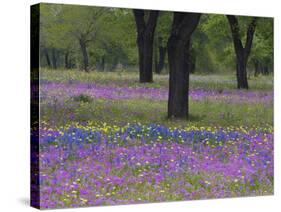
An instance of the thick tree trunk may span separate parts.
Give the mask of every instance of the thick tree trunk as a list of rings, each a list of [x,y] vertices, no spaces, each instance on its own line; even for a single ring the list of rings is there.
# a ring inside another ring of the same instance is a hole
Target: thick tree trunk
[[[140,83],[153,82],[152,66],[153,60],[153,35],[149,34],[145,34],[147,35],[139,35],[137,41],[139,52],[139,79]]]
[[[169,84],[169,88],[168,111],[168,118],[188,118],[188,108],[189,86],[189,66],[187,62],[190,56],[188,51],[189,45],[189,41],[188,43],[184,43],[174,40],[170,39],[168,46],[168,56],[170,73]]]
[[[49,55],[47,49],[44,49],[44,54],[46,59],[47,65],[50,69],[51,66],[51,63]]]
[[[139,59],[139,79],[140,83],[153,82],[152,66],[153,62],[153,42],[155,29],[159,12],[160,11],[149,11],[149,16],[147,22],[145,22],[145,11],[143,10],[135,9],[134,11],[133,9],[137,30],[137,40]]]
[[[139,36],[143,38],[138,38],[138,43],[139,61],[139,79],[140,83],[153,82],[152,64],[153,46],[153,38],[149,38],[148,36],[145,40],[144,36]]]
[[[144,73],[144,67],[143,63],[144,59],[144,39],[142,34],[140,33],[138,33],[137,38],[138,53],[139,65],[139,81],[141,82],[145,82],[144,80],[144,76],[142,75],[144,75],[143,71]],[[152,79],[151,80],[152,82]]]
[[[87,50],[86,43],[83,39],[79,39],[79,42],[82,55],[83,59],[83,70],[87,72],[89,71],[88,69],[89,63],[88,54]]]
[[[52,65],[53,69],[57,69],[57,58],[56,51],[53,47],[52,52]]]
[[[246,67],[247,63],[246,59],[243,55],[243,53],[241,53],[237,55],[236,64],[236,69],[237,81],[237,85],[238,89],[247,89],[249,88],[248,83],[247,76],[247,72]]]
[[[235,16],[231,15],[227,15],[227,17],[230,27],[232,35],[236,57],[236,66],[237,84],[237,88],[240,89],[247,89],[249,88],[248,84],[247,75],[247,64],[249,56],[251,51],[253,39],[257,21],[257,17],[254,17],[248,27],[247,32],[246,42],[244,48],[243,46],[241,38],[239,25],[238,20]]]
[[[190,48],[191,40],[191,36],[193,32],[196,28],[199,22],[201,14],[189,13],[175,12],[174,17],[171,34],[168,41],[168,50],[169,72],[169,88],[168,111],[168,118],[179,118],[188,119],[189,111],[188,103],[189,93],[189,75],[191,67],[190,60],[191,52]]]
[[[146,35],[144,39],[144,46],[143,65],[143,69],[140,75],[140,82],[153,82],[153,74],[152,70],[153,58],[153,35],[149,34],[150,35]]]

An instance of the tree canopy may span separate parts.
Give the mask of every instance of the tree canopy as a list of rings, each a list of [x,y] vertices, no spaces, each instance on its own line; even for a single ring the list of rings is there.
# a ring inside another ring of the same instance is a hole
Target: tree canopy
[[[135,23],[133,11],[130,9],[93,7],[72,5],[52,4],[41,4],[40,29],[40,36],[41,66],[47,66],[52,67],[84,69],[106,71],[114,71],[120,69],[125,69],[129,71],[138,71],[138,49],[136,43],[137,30]],[[231,32],[225,15],[206,14],[202,14],[201,20],[192,37],[192,56],[194,63],[194,67],[192,72],[203,73],[217,73],[226,72],[230,73],[235,71],[235,52],[233,46]],[[248,75],[254,74],[267,74],[273,71],[273,18],[259,18],[248,63]],[[166,11],[160,11],[154,35],[153,62],[153,70],[157,73],[163,72],[168,73],[168,59],[166,55],[166,48],[171,29],[173,13]],[[246,42],[247,27],[252,17],[237,16],[239,24],[242,42]],[[148,13],[145,10],[145,21],[148,17]]]

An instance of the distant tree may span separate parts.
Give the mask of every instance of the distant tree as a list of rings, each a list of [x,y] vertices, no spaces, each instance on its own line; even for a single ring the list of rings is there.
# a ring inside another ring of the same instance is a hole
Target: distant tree
[[[40,4],[40,48],[42,52],[46,59],[47,66],[56,69],[61,64],[60,57],[63,53],[65,58],[64,63],[64,67],[67,68],[69,63],[71,53],[74,46],[75,41],[73,37],[68,33],[67,23],[65,22],[65,18],[63,12],[63,6],[54,4]]]
[[[253,40],[257,22],[257,17],[253,17],[247,28],[246,39],[245,46],[243,46],[241,33],[240,30],[238,19],[233,15],[227,15],[227,17],[230,27],[232,35],[233,41],[236,57],[236,65],[237,85],[238,89],[247,89],[249,88],[248,84],[247,75],[247,64],[249,56],[251,51],[252,45]]]
[[[167,44],[171,28],[172,18],[172,13],[170,12],[161,12],[159,15],[158,21],[155,34],[154,42],[155,46],[154,51],[154,58],[155,73],[160,74],[162,71],[164,67],[167,53]]]
[[[201,14],[197,13],[174,12],[174,15],[171,32],[168,42],[168,51],[169,69],[170,73],[169,78],[169,88],[168,111],[168,118],[180,118],[187,119],[189,111],[188,105],[189,91],[189,75],[192,68],[191,63],[191,37],[199,22]]]
[[[147,11],[139,9],[134,9],[133,12],[134,14],[137,31],[137,43],[138,47],[139,65],[139,80],[141,83],[152,82],[153,80],[152,66],[153,56],[153,46],[154,34],[156,26],[159,13],[159,11]],[[145,15],[147,15],[147,18],[145,18]]]
[[[254,70],[254,75],[257,76],[261,74],[266,75],[273,71],[273,49],[274,51],[273,44],[273,19],[271,18],[259,18],[259,21],[256,30],[253,42],[254,43],[249,60],[249,64],[250,62],[253,66]]]
[[[57,50],[54,48],[52,48],[52,59],[53,69],[57,69],[58,65],[57,66],[57,61],[58,55],[57,57],[58,53]]]
[[[52,65],[51,64],[50,57],[49,56],[48,49],[47,48],[43,48],[43,53],[46,59],[47,65],[50,69]]]
[[[71,5],[49,4],[40,4],[41,9],[40,26],[40,35],[41,65],[48,66],[53,68],[58,67],[63,67],[67,69],[72,68],[75,66],[87,71],[93,68],[104,71],[109,70],[114,70],[120,64],[125,64],[136,65],[137,59],[135,39],[135,24],[132,10],[115,8],[103,8]]]
[[[192,53],[194,65],[194,69],[201,72],[206,74],[222,72],[225,73],[234,69],[233,62],[234,62],[233,57],[234,54],[231,34],[228,29],[229,25],[224,15],[204,14],[200,19],[200,25],[196,29],[193,35],[192,44]]]
[[[159,60],[157,60],[156,67],[156,68],[155,72],[159,74],[161,73],[164,67],[165,63],[166,56],[167,50],[167,44],[166,46],[164,42],[163,44],[163,38],[164,37],[160,36],[158,38],[158,47],[157,45],[159,54]]]
[[[77,40],[81,51],[82,59],[83,70],[89,71],[89,60],[88,47],[91,42],[94,42],[101,27],[102,17],[107,8],[101,8],[81,6],[77,7],[64,7],[64,13],[65,21],[67,22],[68,26],[67,26],[69,31]]]
[[[128,65],[133,63],[135,66],[137,59],[137,50],[135,38],[135,25],[134,18],[132,12],[126,9],[112,8],[104,17],[102,21],[102,26],[101,26],[99,35],[93,44],[89,46],[89,50],[95,54],[93,56],[97,63],[97,69],[107,71],[105,70],[113,71],[117,68]]]

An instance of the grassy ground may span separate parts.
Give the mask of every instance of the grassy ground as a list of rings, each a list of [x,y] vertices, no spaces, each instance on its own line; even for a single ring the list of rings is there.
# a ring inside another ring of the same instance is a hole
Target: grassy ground
[[[52,70],[43,69],[40,73],[40,176],[40,188],[41,208],[56,208],[101,205],[123,204],[233,197],[267,195],[273,194],[273,82],[272,76],[253,78],[249,80],[251,89],[247,91],[237,91],[235,76],[225,75],[192,75],[190,82],[190,113],[189,120],[167,120],[168,75],[154,75],[154,83],[146,84],[137,83],[138,74],[123,72],[97,72],[85,73],[80,71]]]
[[[249,106],[248,104],[232,105],[227,103],[206,101],[201,102],[191,101],[190,104],[190,117],[189,121],[181,120],[169,120],[166,118],[167,114],[167,103],[163,101],[139,100],[124,100],[120,101],[116,100],[100,100],[96,99],[89,102],[69,101],[65,107],[61,107],[57,106],[51,107],[43,103],[41,107],[43,108],[41,115],[43,119],[56,125],[63,125],[67,123],[71,120],[75,122],[80,122],[93,121],[109,123],[123,126],[128,123],[134,123],[138,122],[143,123],[154,123],[177,127],[192,126],[238,126],[242,125],[247,126],[262,126],[268,124],[272,125],[273,115],[273,107],[266,107],[261,104],[257,104]]]
[[[167,101],[162,100],[154,101],[146,99],[112,100],[106,99],[93,98],[85,96],[87,98],[68,98],[62,108],[58,102],[54,101],[51,104],[43,101],[41,107],[42,107],[41,114],[43,119],[58,125],[65,124],[69,119],[77,122],[92,121],[97,121],[122,125],[135,122],[146,123],[156,123],[179,127],[188,125],[205,126],[213,125],[218,126],[237,126],[241,125],[248,126],[262,126],[266,124],[273,125],[273,107],[259,102],[253,103],[244,102],[235,104],[231,104],[226,101],[211,101],[207,99],[200,101],[195,101],[190,98],[190,117],[189,121],[173,121],[167,120]],[[40,77],[43,81],[62,82],[73,84],[80,82],[85,83],[95,83],[103,85],[132,86],[154,87],[167,89],[168,75],[154,75],[154,83],[144,85],[137,82],[138,77],[137,73],[110,72],[96,72],[86,73],[82,72],[61,70],[57,71],[43,70]],[[201,88],[206,89],[236,90],[235,85],[236,82],[234,76],[217,76],[219,75],[204,76],[192,75],[190,81],[191,89]],[[250,92],[254,90],[258,92],[272,89],[272,77],[260,77],[251,79],[249,82],[251,88]]]
[[[112,72],[96,72],[86,73],[82,71],[72,70],[51,70],[43,69],[40,73],[40,79],[61,82],[90,82],[101,83],[105,85],[109,85],[113,84],[123,86],[143,86],[143,84],[138,83],[138,73],[134,72],[124,72],[120,71]],[[193,88],[218,89],[236,89],[236,78],[234,72],[233,75],[191,75],[190,82],[190,87]],[[251,77],[249,80],[249,85],[252,90],[273,90],[273,76],[259,76],[257,77]],[[167,88],[168,86],[168,75],[158,75],[154,74],[154,83],[148,84],[144,86],[160,88],[162,87]]]

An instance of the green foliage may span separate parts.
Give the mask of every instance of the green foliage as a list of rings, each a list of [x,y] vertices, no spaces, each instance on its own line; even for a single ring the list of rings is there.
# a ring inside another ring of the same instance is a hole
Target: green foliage
[[[200,23],[193,37],[193,47],[195,50],[197,57],[197,71],[202,72],[229,72],[235,70],[235,54],[229,24],[225,15],[217,15],[210,14],[202,16]],[[251,52],[250,59],[252,66],[254,61],[258,60],[264,63],[273,64],[273,18],[259,18]],[[242,38],[243,45],[245,45],[247,29],[252,17],[240,16],[238,18],[240,30],[240,35]],[[254,68],[250,65],[250,69]]]
[[[49,49],[54,48],[59,50],[71,52],[76,58],[76,62],[78,66],[81,62],[81,56],[79,44],[79,40],[83,40],[86,44],[89,51],[90,61],[92,67],[95,68],[99,63],[101,58],[104,57],[105,61],[113,66],[120,62],[124,64],[136,64],[137,60],[135,40],[135,33],[134,24],[131,12],[125,9],[92,7],[72,5],[46,4],[41,4],[41,49],[47,48]]]
[[[269,18],[259,18],[257,27],[256,32],[257,30],[255,37],[254,37],[252,53],[250,58],[250,62],[253,63],[257,61],[259,61],[264,64],[266,64],[272,68],[273,69],[273,53],[274,48],[273,43],[273,19]]]
[[[196,52],[197,58],[198,71],[203,72],[228,72],[234,70],[234,53],[231,35],[229,29],[228,23],[226,17],[223,15],[216,15],[211,14],[207,15],[203,15],[203,16],[193,38],[193,45]]]
[[[172,13],[166,12],[160,12],[159,18],[157,23],[156,32],[157,37],[161,37],[161,41],[158,40],[160,46],[166,46],[167,44],[171,29],[172,21],[172,17],[173,19]]]
[[[55,49],[56,57],[58,61],[58,66],[63,68],[65,60],[64,54],[68,53],[72,68],[80,68],[82,61],[82,57],[78,39],[82,39],[86,44],[91,69],[106,71],[112,71],[118,69],[123,69],[137,70],[138,60],[138,53],[136,43],[136,31],[132,9],[109,8],[56,4],[48,4],[44,3],[39,6],[41,12],[40,21],[40,42],[41,52],[46,51],[51,59],[53,49]],[[225,15],[205,14],[201,17],[200,23],[192,38],[192,51],[196,60],[196,66],[195,71],[198,73],[233,73],[235,69],[235,57],[232,39],[229,24]],[[257,61],[267,67],[272,71],[273,67],[273,18],[259,18],[253,43],[253,46],[249,60],[249,70],[253,69]],[[155,43],[154,54],[159,55],[156,49],[160,46],[166,47],[169,38],[173,16],[172,12],[161,11],[159,17],[155,33]],[[247,27],[252,17],[239,16],[238,18],[241,36],[244,44],[246,39]],[[41,56],[41,66],[46,66],[46,60],[43,53]],[[165,62],[166,66],[168,62],[166,56]]]
[[[77,96],[75,96],[74,95],[73,100],[76,101],[80,102],[89,103],[93,101],[93,98],[90,96],[86,94],[81,94]]]

